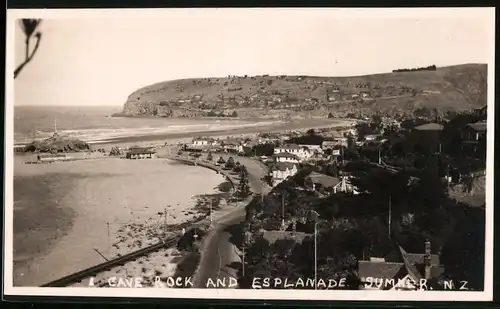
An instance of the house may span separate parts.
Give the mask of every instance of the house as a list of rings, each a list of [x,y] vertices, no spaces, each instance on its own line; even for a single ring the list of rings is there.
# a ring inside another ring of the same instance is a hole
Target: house
[[[462,129],[461,133],[461,137],[462,141],[461,148],[462,153],[466,156],[485,157],[486,153],[486,144],[487,122],[485,121],[482,121],[468,124]]]
[[[298,170],[296,164],[291,163],[287,162],[276,162],[271,166],[269,175],[273,178],[272,179],[273,186],[275,186],[282,182],[288,178],[296,174]]]
[[[365,135],[365,137],[364,137],[366,141],[374,141],[380,138],[380,135],[376,134],[372,134],[370,135]]]
[[[333,149],[338,143],[337,141],[323,141],[321,147],[324,150],[329,149]]]
[[[150,147],[140,147],[136,146],[134,147],[130,147],[127,153],[126,154],[126,158],[129,159],[136,159],[153,158],[155,155],[156,151],[154,148]]]
[[[213,138],[199,137],[200,138],[193,139],[192,144],[193,147],[206,147],[211,146],[214,142],[215,141]]]
[[[415,144],[415,146],[423,150],[426,150],[432,152],[440,152],[440,144],[441,136],[443,128],[443,125],[436,123],[428,123],[418,126],[414,127],[414,129],[412,133]]]
[[[321,152],[322,150],[321,145],[311,144],[299,144],[299,148],[300,147],[306,148],[314,152],[315,151]]]
[[[233,138],[228,138],[230,139],[223,140],[222,143],[223,150],[226,152],[236,153],[240,153],[244,152],[243,143],[243,141],[239,139]]]
[[[287,231],[267,231],[267,230],[262,233],[262,237],[268,241],[271,245],[275,243],[276,241],[281,240],[293,240],[297,243],[300,244],[304,241],[303,240],[309,235],[303,232]]]
[[[305,188],[314,191],[320,191],[332,193],[334,194],[344,192],[350,192],[355,194],[359,194],[356,189],[350,182],[346,176],[340,178],[327,175],[315,172],[311,172],[304,180],[304,184]]]
[[[402,247],[398,246],[398,254],[395,260],[388,261],[384,258],[376,258],[372,257],[366,261],[358,261],[358,273],[362,289],[377,290],[391,290],[395,291],[408,290],[412,291],[424,288],[423,284],[427,284],[428,280],[438,277],[444,272],[444,268],[440,263],[439,254],[431,254],[431,245],[429,241],[425,241],[425,254],[408,253]]]
[[[285,162],[294,163],[298,164],[301,160],[298,156],[292,153],[287,152],[283,152],[275,155],[274,155],[276,163],[277,162]]]
[[[298,156],[301,160],[305,160],[312,156],[313,152],[306,147],[300,146],[296,144],[286,144],[282,146],[276,146],[274,149],[274,153],[275,155],[281,153],[286,152],[294,154]]]
[[[27,145],[14,145],[14,153],[23,153],[26,146]]]

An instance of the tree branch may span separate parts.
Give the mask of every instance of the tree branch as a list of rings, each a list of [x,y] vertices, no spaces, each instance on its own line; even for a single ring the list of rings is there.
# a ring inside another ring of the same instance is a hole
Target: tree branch
[[[42,35],[41,33],[37,33],[36,35],[37,41],[32,53],[31,54],[23,63],[18,66],[14,72],[14,78],[17,78],[23,68],[31,61],[39,46],[41,39]],[[26,48],[28,49],[28,48],[29,43]]]

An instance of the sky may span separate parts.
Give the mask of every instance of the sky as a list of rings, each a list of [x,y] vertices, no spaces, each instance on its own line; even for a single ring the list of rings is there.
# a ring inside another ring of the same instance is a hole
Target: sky
[[[397,68],[418,67],[432,65],[443,66],[467,63],[489,63],[494,45],[494,13],[483,9],[427,10],[410,9],[402,10],[370,9],[360,10],[322,9],[172,9],[166,10],[120,11],[64,10],[8,11],[8,24],[13,44],[9,44],[13,68],[23,61],[25,53],[24,34],[15,18],[44,18],[39,30],[42,34],[42,41],[34,58],[14,81],[14,105],[72,105],[76,106],[97,105],[123,105],[129,94],[141,87],[154,83],[174,79],[196,77],[220,77],[230,75],[286,75],[347,76],[389,72]]]

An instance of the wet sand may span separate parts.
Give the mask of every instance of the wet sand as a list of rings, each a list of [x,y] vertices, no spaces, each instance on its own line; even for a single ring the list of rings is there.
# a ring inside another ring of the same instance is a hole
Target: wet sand
[[[205,168],[175,164],[163,159],[139,160],[130,160],[115,158],[34,165],[23,164],[21,160],[16,160],[14,171],[14,286],[37,286],[104,261],[100,254],[108,259],[155,243],[165,235],[165,222],[164,209],[167,208],[167,224],[170,225],[193,220],[207,212],[202,208],[207,194],[220,194],[219,185],[225,181],[223,176]]]

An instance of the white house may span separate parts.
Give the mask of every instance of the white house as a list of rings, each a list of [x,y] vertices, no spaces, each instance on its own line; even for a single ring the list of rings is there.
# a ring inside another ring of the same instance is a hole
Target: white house
[[[223,140],[222,143],[223,149],[227,152],[231,152],[240,153],[244,152],[244,148],[243,143],[240,139],[225,139],[227,140]]]
[[[336,141],[323,141],[321,147],[324,150],[328,149],[332,149],[334,147],[338,145],[338,142]]]
[[[197,147],[201,147],[208,146],[212,144],[212,139],[208,138],[200,137],[201,138],[197,138],[193,139],[192,144],[192,146]]]
[[[275,186],[282,182],[288,178],[296,174],[298,170],[296,164],[291,163],[287,162],[276,162],[270,169],[270,175],[272,179],[273,186]]]
[[[309,158],[313,155],[314,151],[311,150],[306,147],[302,147],[296,144],[286,144],[282,146],[278,146],[274,148],[274,155],[279,154],[284,152],[291,153],[298,156],[301,160],[305,160]]]
[[[315,151],[316,150],[320,152],[322,151],[321,145],[313,145],[303,144],[299,144],[299,147],[303,147],[307,148],[312,151]]]
[[[285,162],[294,163],[296,164],[300,162],[300,157],[292,153],[287,152],[283,152],[275,155],[274,155],[276,163],[277,162]]]

